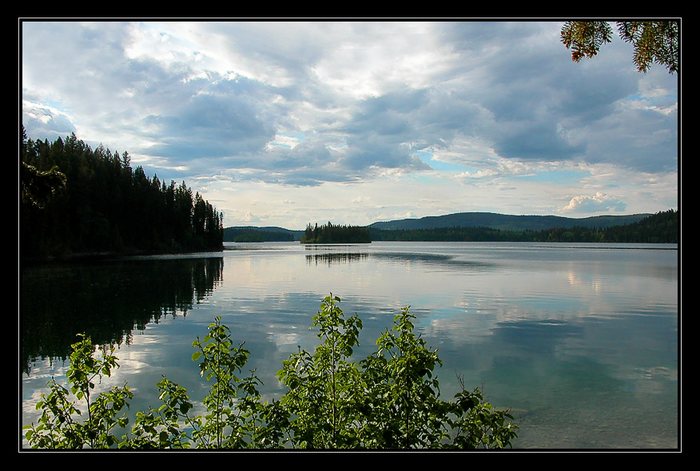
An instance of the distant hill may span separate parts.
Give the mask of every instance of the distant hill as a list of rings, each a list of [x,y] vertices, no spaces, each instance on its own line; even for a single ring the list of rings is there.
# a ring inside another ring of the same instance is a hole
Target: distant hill
[[[660,224],[674,226],[673,222],[663,221],[651,214],[637,214],[617,216],[606,215],[582,218],[573,218],[550,215],[546,216],[532,215],[510,215],[486,212],[467,212],[436,216],[430,216],[417,219],[405,219],[372,223],[369,227],[372,240],[538,240],[545,235],[533,233],[549,231],[544,240],[566,240],[570,234],[556,232],[568,229],[603,230],[615,227],[629,226],[632,230],[637,231],[636,238],[649,233],[649,224],[656,227]],[[232,226],[224,229],[223,241],[244,242],[299,241],[305,233],[300,230],[292,230],[275,226],[260,227],[254,226]],[[607,238],[621,241],[627,239],[621,235],[630,232],[626,228],[623,232],[608,233]],[[586,240],[592,235],[579,232],[576,234]],[[667,234],[661,239],[666,240],[673,236]],[[447,233],[445,229],[451,229],[453,233]],[[642,232],[637,230],[643,227]],[[400,234],[394,231],[405,232]]]
[[[584,227],[580,225],[573,227],[555,227],[542,230],[506,230],[487,227],[448,227],[425,229],[409,229],[387,230],[370,229],[370,235],[373,241],[451,241],[492,242],[496,241],[511,242],[600,242],[647,243],[678,243],[679,225],[678,211],[668,210],[644,218],[634,223],[607,227]]]
[[[263,227],[249,226],[233,226],[224,228],[223,237],[223,242],[265,242],[288,241],[299,241],[304,232],[302,231],[296,231],[274,226]]]
[[[605,241],[622,242],[659,243],[678,243],[680,226],[679,213],[677,210],[669,210],[654,214],[635,223],[623,226],[617,226],[610,228],[605,231]]]
[[[405,219],[372,223],[369,228],[379,230],[410,230],[467,227],[489,228],[507,231],[522,231],[526,230],[537,231],[555,228],[571,228],[575,227],[590,228],[604,228],[636,223],[651,214],[638,214],[619,216],[598,216],[583,218],[571,218],[558,216],[518,215],[509,215],[486,212],[466,212],[437,216],[430,216],[417,219]]]

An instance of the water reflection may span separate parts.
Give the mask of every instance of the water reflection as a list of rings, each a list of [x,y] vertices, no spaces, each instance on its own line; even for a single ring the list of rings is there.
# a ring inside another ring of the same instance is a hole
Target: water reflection
[[[491,268],[496,266],[492,263],[479,260],[471,260],[458,257],[454,255],[446,254],[415,253],[397,252],[379,252],[371,254],[373,257],[382,260],[404,262],[412,263],[415,262],[430,266],[441,266],[448,269],[455,268],[463,268],[481,270]]]
[[[320,262],[329,265],[333,263],[346,263],[364,260],[368,258],[369,254],[365,253],[323,253],[321,254],[306,255],[306,260],[308,264],[315,263],[317,266]]]
[[[567,313],[538,308],[536,313],[523,306],[497,306],[491,311],[482,311],[467,305],[463,312],[444,310],[436,312],[424,332],[427,339],[439,339],[440,354],[447,359],[441,377],[448,380],[441,384],[446,392],[456,388],[451,373],[462,373],[468,384],[482,385],[493,403],[511,405],[522,428],[517,447],[591,447],[595,448],[622,447],[677,447],[677,366],[677,328],[672,311],[665,307],[657,307],[655,313],[649,312],[642,321],[635,315],[618,311],[601,316],[572,309]],[[529,311],[533,313],[529,319],[524,315]]]
[[[336,250],[347,250],[353,246],[306,246],[305,250],[325,250],[325,253],[311,254],[305,256],[307,263],[317,265],[321,263],[329,265],[333,263],[345,263],[365,261],[369,258],[376,259],[380,261],[388,261],[398,263],[418,263],[431,266],[443,266],[446,268],[455,268],[484,269],[493,267],[494,264],[488,262],[462,259],[450,254],[415,253],[403,252],[359,252],[345,251],[341,252]]]
[[[195,303],[200,303],[222,282],[223,257],[197,259],[120,261],[87,264],[26,267],[21,276],[21,332],[20,353],[23,372],[28,372],[32,360],[39,358],[66,358],[78,332],[85,332],[97,343],[118,342],[130,343],[133,329],[143,330],[148,322],[157,322],[165,315],[186,315]]]
[[[526,244],[478,244],[374,243],[369,246],[304,246],[297,243],[256,244],[225,252],[225,267],[220,259],[210,268],[185,259],[170,265],[155,261],[85,267],[22,274],[23,320],[30,316],[29,310],[42,310],[22,332],[23,349],[34,342],[34,330],[68,329],[90,330],[96,322],[125,318],[110,335],[124,334],[134,323],[147,324],[145,331],[134,331],[132,343],[119,349],[120,368],[112,379],[117,385],[126,381],[138,391],[130,410],[141,410],[158,402],[155,384],[163,373],[186,388],[198,402],[206,392],[196,362],[191,362],[192,341],[216,315],[221,315],[236,341],[245,341],[252,355],[245,369],[256,369],[264,384],[261,392],[270,398],[283,392],[275,375],[283,360],[298,347],[312,349],[319,341],[309,321],[329,291],[341,296],[346,314],[358,313],[364,326],[355,355],[359,359],[375,350],[375,338],[388,327],[399,308],[410,303],[418,332],[439,351],[445,365],[438,371],[442,393],[450,397],[459,386],[455,376],[460,373],[469,387],[481,386],[494,405],[512,407],[521,426],[516,447],[672,447],[677,445],[678,377],[678,279],[676,254],[669,250],[573,248],[554,244],[538,247]],[[23,423],[35,420],[36,391],[44,386],[49,375],[61,376],[61,365],[36,362],[23,380]],[[163,312],[189,312],[187,319],[164,319],[159,324],[147,322]],[[74,332],[64,332],[62,346],[52,348],[65,356]],[[46,318],[55,305],[66,312],[49,326]],[[96,295],[80,292],[97,289]]]

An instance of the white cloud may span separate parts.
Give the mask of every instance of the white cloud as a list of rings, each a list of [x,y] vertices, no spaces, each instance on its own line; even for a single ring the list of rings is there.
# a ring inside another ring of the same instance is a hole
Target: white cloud
[[[572,197],[567,205],[562,208],[562,212],[576,212],[591,213],[603,211],[621,212],[625,210],[626,204],[621,200],[614,198],[607,194],[601,192],[597,192],[593,195],[579,195]]]
[[[58,137],[64,137],[70,134],[76,130],[68,115],[51,106],[40,104],[26,99],[22,101],[22,120],[25,127],[41,137],[54,139]]]
[[[266,146],[266,150],[272,150],[272,148],[277,147],[285,148],[289,149],[293,149],[300,143],[300,139],[292,136],[283,135],[277,134],[272,141],[268,142]]]
[[[161,178],[201,182],[237,221],[248,217],[231,187],[259,188],[257,200],[269,204],[258,220],[283,225],[285,216],[297,221],[282,200],[300,201],[294,211],[314,212],[312,205],[301,204],[303,194],[328,220],[324,200],[336,196],[346,198],[335,204],[350,211],[348,218],[366,223],[377,214],[361,203],[350,203],[358,194],[387,209],[381,215],[482,210],[523,213],[536,211],[557,212],[572,204],[579,209],[619,210],[620,205],[596,203],[595,192],[609,192],[632,208],[645,207],[640,195],[649,195],[648,208],[673,199],[677,166],[677,82],[660,67],[640,75],[633,67],[630,46],[618,40],[604,47],[597,58],[575,65],[558,38],[560,24],[549,22],[388,22],[175,22],[113,23],[33,22],[23,24],[23,120],[31,138],[52,138],[75,131],[79,138],[132,154],[133,160]],[[659,176],[662,185],[632,177],[634,184],[610,179],[636,174]],[[414,196],[430,199],[442,194],[442,203],[406,202]],[[574,187],[590,198],[571,204]],[[570,176],[574,168],[596,169],[575,177]],[[393,188],[405,201],[401,203],[382,188]],[[223,176],[212,186],[200,177]],[[346,183],[352,183],[352,198],[344,197]],[[488,199],[467,191],[488,191]],[[396,186],[396,182],[416,186],[416,190]],[[443,186],[459,195],[444,194]]]

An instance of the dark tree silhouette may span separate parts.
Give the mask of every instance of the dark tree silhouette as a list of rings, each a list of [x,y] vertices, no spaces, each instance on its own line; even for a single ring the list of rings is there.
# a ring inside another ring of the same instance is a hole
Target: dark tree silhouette
[[[370,231],[367,227],[361,226],[333,225],[330,221],[326,224],[319,227],[317,223],[313,228],[309,223],[301,239],[302,244],[353,243],[371,243]]]
[[[94,150],[73,134],[65,139],[58,138],[54,142],[27,139],[23,137],[21,149],[21,255],[29,259],[38,259],[104,252],[113,253],[143,253],[221,250],[223,234],[223,215],[197,193],[194,197],[184,181],[177,187],[173,181],[168,186],[155,175],[149,179],[141,166],[131,169],[129,153],[112,152],[100,145]]]

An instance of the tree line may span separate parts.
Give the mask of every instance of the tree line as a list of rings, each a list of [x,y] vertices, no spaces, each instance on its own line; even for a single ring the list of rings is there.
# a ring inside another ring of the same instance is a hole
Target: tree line
[[[371,243],[370,229],[364,226],[334,225],[329,221],[326,225],[321,226],[308,224],[301,239],[301,244],[317,244],[340,243]]]
[[[194,193],[184,182],[178,185],[173,180],[168,184],[156,176],[148,177],[141,166],[131,167],[129,154],[110,151],[101,145],[94,149],[74,135],[52,141],[28,139],[22,128],[21,158],[21,252],[23,257],[34,259],[98,253],[143,253],[218,250],[222,249],[223,227],[223,215],[198,193]]]
[[[253,228],[242,228],[228,227],[224,229],[223,236],[223,240],[229,242],[269,242],[292,241],[295,239],[291,232],[287,232],[266,230],[261,230]]]
[[[520,231],[506,230],[484,227],[458,227],[406,230],[370,230],[372,240],[377,241],[475,241],[542,242],[607,242],[630,243],[678,243],[679,223],[678,210],[668,210],[651,215],[637,222],[629,224],[604,228],[587,228],[583,227],[561,228],[554,228],[537,231],[528,230]]]

